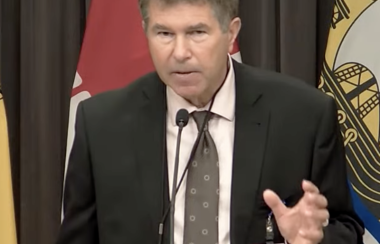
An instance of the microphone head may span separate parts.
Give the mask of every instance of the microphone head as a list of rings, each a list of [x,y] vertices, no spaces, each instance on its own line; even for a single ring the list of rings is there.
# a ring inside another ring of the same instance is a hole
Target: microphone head
[[[178,110],[178,111],[176,115],[176,125],[179,126],[185,127],[187,124],[189,120],[189,114],[187,110],[185,109],[182,109]]]

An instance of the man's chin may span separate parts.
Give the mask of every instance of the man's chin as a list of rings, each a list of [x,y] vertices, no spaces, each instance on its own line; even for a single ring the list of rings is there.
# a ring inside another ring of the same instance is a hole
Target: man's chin
[[[186,92],[180,93],[180,92],[176,94],[191,104],[198,107],[199,105],[198,103],[199,97],[198,93],[192,93]]]
[[[198,97],[199,95],[198,89],[197,89],[194,87],[179,87],[175,89],[176,94],[184,98],[185,99],[190,99]]]

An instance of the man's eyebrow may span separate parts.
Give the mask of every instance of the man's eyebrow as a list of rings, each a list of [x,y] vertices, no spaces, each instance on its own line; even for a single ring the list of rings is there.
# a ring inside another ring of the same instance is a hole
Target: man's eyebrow
[[[209,26],[207,24],[203,23],[197,23],[199,24],[189,26],[187,29],[191,30],[202,29],[209,29]]]
[[[199,24],[192,25],[186,28],[189,31],[201,29],[209,29],[209,26],[207,24],[203,23],[197,23]],[[152,28],[153,31],[165,30],[166,31],[171,29],[167,27],[167,26],[157,23],[153,25]]]
[[[156,24],[153,25],[152,28],[153,31],[162,30],[168,30],[169,28],[164,25],[156,23]]]

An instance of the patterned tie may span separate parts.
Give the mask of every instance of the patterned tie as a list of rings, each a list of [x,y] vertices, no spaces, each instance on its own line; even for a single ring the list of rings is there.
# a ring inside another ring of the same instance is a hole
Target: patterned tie
[[[217,150],[214,142],[208,130],[207,122],[195,153],[194,159],[190,166],[188,171],[186,191],[185,216],[184,239],[184,244],[213,244],[218,243],[218,213],[219,191],[219,166]],[[194,112],[193,116],[199,131],[207,114],[207,110],[200,112]]]

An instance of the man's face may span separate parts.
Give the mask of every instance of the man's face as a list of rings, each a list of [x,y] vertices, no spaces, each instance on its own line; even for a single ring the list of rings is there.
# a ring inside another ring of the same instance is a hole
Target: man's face
[[[149,5],[149,24],[145,27],[151,56],[157,72],[164,83],[170,87],[180,96],[194,103],[207,103],[210,98],[217,88],[221,85],[225,78],[227,70],[228,52],[232,51],[234,41],[240,28],[240,20],[236,18],[231,23],[228,31],[223,32],[219,23],[215,16],[211,7],[207,4],[187,4],[183,3],[170,6],[164,6],[156,1],[152,1]]]

